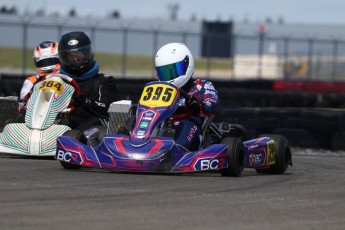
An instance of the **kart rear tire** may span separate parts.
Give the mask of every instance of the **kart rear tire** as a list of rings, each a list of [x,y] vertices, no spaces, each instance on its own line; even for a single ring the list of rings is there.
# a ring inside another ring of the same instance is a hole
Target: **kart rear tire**
[[[68,136],[73,138],[79,141],[83,142],[82,139],[82,132],[78,130],[68,130],[62,135],[64,136]],[[74,170],[82,168],[82,166],[78,165],[63,161],[60,161],[61,166],[66,169],[72,169]]]
[[[228,146],[227,150],[228,160],[228,168],[224,168],[219,170],[222,176],[233,177],[237,177],[241,175],[243,171],[244,167],[244,163],[245,158],[244,151],[244,147],[242,142],[240,138],[239,138],[225,137],[227,138],[222,139],[220,143],[222,144],[226,144]]]
[[[275,141],[276,143],[276,163],[268,168],[257,168],[256,171],[257,173],[276,174],[283,174],[287,169],[289,164],[292,165],[291,160],[291,150],[285,137],[281,135],[267,134],[263,134],[259,136],[262,137],[269,137]]]

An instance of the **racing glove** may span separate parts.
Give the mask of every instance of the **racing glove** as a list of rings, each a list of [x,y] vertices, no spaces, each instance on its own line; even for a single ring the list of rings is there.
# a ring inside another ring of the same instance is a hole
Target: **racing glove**
[[[26,101],[22,99],[20,99],[19,101],[18,99],[17,109],[17,113],[21,113],[19,112],[24,111],[26,110]]]
[[[80,106],[86,104],[88,105],[91,104],[91,100],[83,95],[80,95],[80,96],[73,98],[74,105],[76,106]]]
[[[203,110],[201,110],[201,105],[197,97],[193,95],[189,97],[186,101],[186,107],[190,110],[191,110],[195,113],[199,113]]]

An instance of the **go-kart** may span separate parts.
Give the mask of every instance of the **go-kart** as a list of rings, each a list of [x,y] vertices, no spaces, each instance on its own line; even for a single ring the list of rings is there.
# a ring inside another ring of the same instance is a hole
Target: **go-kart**
[[[180,97],[186,97],[187,94],[170,83],[155,81],[147,84],[144,88],[138,104],[133,128],[129,128],[129,134],[110,134],[100,135],[96,128],[87,130],[83,135],[77,134],[57,137],[57,146],[55,158],[60,161],[61,165],[67,169],[78,169],[84,167],[99,168],[122,171],[169,173],[182,173],[202,171],[219,171],[222,176],[241,176],[244,167],[255,168],[258,173],[269,173],[280,174],[285,172],[289,164],[292,165],[290,148],[287,141],[283,136],[275,135],[267,135],[251,140],[244,141],[245,131],[239,126],[232,126],[226,123],[214,124],[210,121],[205,124],[203,135],[203,143],[201,148],[196,151],[189,151],[182,146],[176,144],[173,138],[174,134],[174,113],[177,108]]]
[[[5,126],[2,133],[0,135],[0,153],[13,154],[31,156],[54,156],[56,151],[56,138],[71,129],[66,125],[62,124],[63,118],[62,120],[63,114],[71,111],[74,107],[68,108],[70,103],[73,93],[80,94],[80,90],[78,84],[71,78],[62,74],[51,74],[34,86],[32,93],[26,105],[25,122],[19,123],[10,123]]]

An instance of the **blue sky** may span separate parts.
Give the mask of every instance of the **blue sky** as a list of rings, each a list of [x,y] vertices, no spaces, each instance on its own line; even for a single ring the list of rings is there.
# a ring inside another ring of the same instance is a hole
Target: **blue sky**
[[[345,0],[291,0],[287,1],[275,0],[190,0],[123,0],[119,1],[109,0],[13,0],[0,0],[0,6],[16,6],[20,13],[27,11],[34,12],[43,7],[48,14],[59,11],[61,15],[66,14],[72,7],[76,8],[78,16],[84,16],[103,17],[108,15],[114,10],[119,10],[122,18],[167,18],[168,13],[167,6],[174,3],[179,3],[178,19],[189,20],[193,15],[198,19],[217,20],[215,19],[226,20],[233,19],[237,21],[243,21],[244,19],[254,22],[262,22],[268,17],[275,21],[282,17],[286,23],[328,24],[345,25]]]

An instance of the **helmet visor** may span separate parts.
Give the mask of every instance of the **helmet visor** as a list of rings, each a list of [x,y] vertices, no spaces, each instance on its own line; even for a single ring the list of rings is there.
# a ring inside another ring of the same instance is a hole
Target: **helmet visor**
[[[55,58],[57,57],[53,58],[48,58],[42,59],[38,61],[35,62],[37,68],[39,68],[55,65],[60,63],[59,58]]]
[[[166,65],[162,66],[156,67],[156,70],[159,80],[164,81],[169,81],[179,77],[186,74],[189,63],[188,61],[188,57],[185,58],[185,59],[179,62]]]
[[[81,47],[76,49],[66,50],[59,50],[59,56],[61,63],[65,65],[66,66],[73,68],[77,68],[83,66],[86,62],[87,64],[89,60],[93,58],[93,53],[91,45],[83,47]]]

